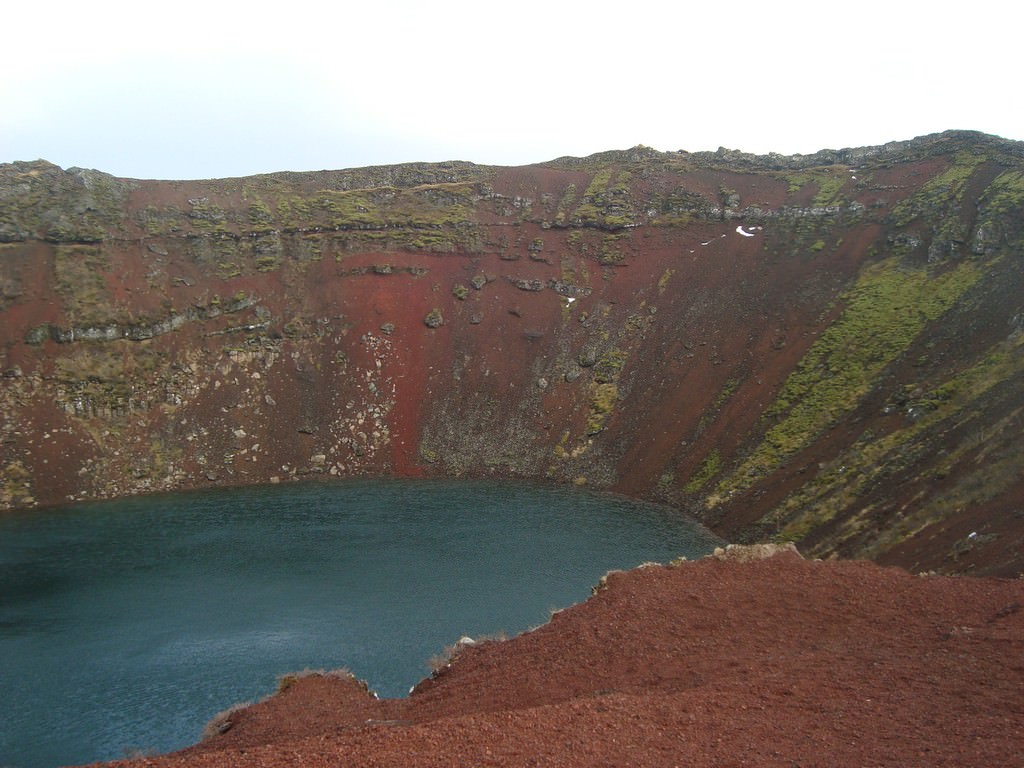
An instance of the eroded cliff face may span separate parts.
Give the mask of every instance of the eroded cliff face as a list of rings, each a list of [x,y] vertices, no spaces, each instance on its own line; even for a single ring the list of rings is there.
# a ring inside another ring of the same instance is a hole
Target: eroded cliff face
[[[39,162],[0,165],[0,507],[13,508],[216,484],[283,482],[310,476],[397,475],[501,475],[584,483],[670,503],[695,515],[730,540],[793,540],[808,554],[867,557],[910,567],[1017,574],[1024,560],[1024,146],[973,133],[948,133],[884,146],[793,157],[655,152],[644,148],[516,168],[447,163],[193,182],[136,181]]]

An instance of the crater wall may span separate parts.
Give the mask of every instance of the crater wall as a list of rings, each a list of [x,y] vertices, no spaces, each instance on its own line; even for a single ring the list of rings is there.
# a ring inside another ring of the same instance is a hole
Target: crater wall
[[[643,148],[514,168],[445,163],[191,182],[129,180],[37,161],[0,165],[0,508],[14,509],[170,489],[364,475],[521,477],[594,486],[675,505],[733,541],[793,541],[809,556],[865,557],[914,569],[1013,575],[1024,569],[1024,432],[1024,151],[1019,143],[956,131],[878,147],[791,157],[712,153],[661,153]]]

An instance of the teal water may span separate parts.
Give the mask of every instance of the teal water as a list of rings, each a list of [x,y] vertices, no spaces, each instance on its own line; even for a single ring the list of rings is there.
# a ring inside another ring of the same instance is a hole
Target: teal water
[[[400,697],[428,673],[427,660],[463,635],[514,634],[545,622],[551,610],[581,602],[606,570],[708,553],[720,540],[673,510],[616,496],[572,489],[484,481],[376,481],[261,487],[147,497],[6,516],[0,526],[0,766],[39,768],[119,758],[132,751],[165,752],[194,743],[211,716],[235,703],[258,699],[274,691],[278,675],[295,670],[347,667],[382,697]]]

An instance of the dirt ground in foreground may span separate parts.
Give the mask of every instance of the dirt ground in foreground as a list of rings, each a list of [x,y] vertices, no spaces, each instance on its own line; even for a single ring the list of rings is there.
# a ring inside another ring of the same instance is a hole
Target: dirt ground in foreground
[[[453,660],[406,699],[377,700],[358,682],[342,674],[304,675],[273,697],[220,719],[220,733],[196,746],[170,755],[115,764],[122,766],[466,766],[1021,766],[1024,760],[1024,580],[919,576],[861,561],[808,562],[790,551],[766,559],[718,558],[611,574],[591,599],[554,615],[548,624],[512,639],[461,646]]]

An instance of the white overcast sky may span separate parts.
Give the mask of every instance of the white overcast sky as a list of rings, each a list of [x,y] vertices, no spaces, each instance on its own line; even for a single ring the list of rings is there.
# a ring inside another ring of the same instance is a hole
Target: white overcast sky
[[[161,2],[11,0],[0,11],[0,162],[43,158],[60,165],[94,168],[125,177],[182,179],[236,176],[281,170],[317,170],[414,161],[468,160],[488,164],[516,165],[643,144],[662,150],[713,150],[721,146],[751,152],[812,153],[820,149],[872,145],[960,127],[1024,140],[1019,54],[1024,7],[1004,0],[963,3],[861,0],[857,2],[634,2],[406,0],[235,2],[180,0]]]

